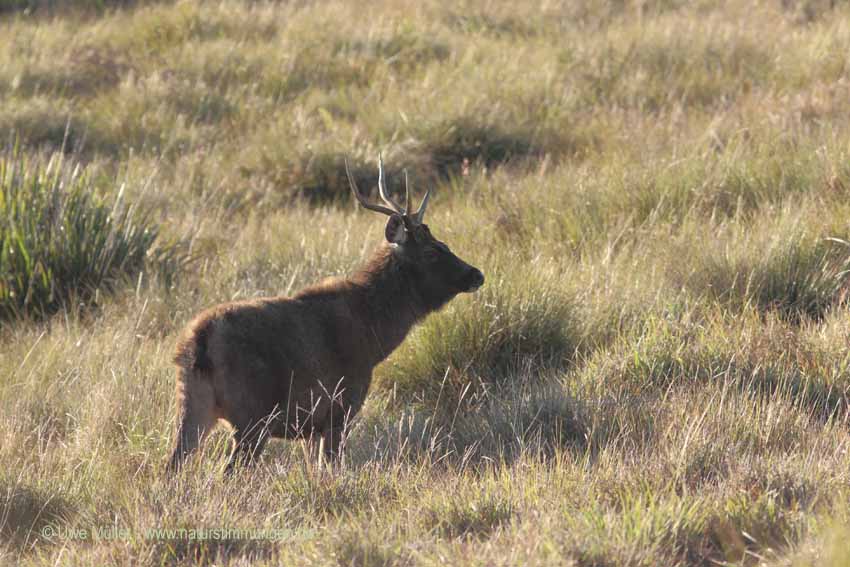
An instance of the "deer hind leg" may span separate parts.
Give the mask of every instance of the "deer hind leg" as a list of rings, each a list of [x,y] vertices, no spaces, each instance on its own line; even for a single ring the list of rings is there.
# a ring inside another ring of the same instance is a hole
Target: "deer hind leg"
[[[180,414],[176,445],[168,466],[170,472],[178,470],[186,458],[197,449],[210,431],[216,425],[217,416],[213,384],[207,377],[198,376],[188,371],[183,373],[179,381],[178,392]]]
[[[357,390],[337,394],[332,401],[330,413],[322,429],[322,441],[324,456],[329,461],[337,460],[344,454],[346,437],[348,433],[352,419],[357,414],[363,403],[364,394]]]
[[[242,423],[233,423],[234,431],[234,444],[232,453],[226,469],[227,474],[232,473],[237,466],[244,465],[251,465],[256,463],[269,437],[268,421],[264,419],[256,421],[246,421]]]
[[[350,418],[354,412],[352,407],[338,401],[332,404],[329,412],[320,427],[316,427],[309,436],[307,441],[310,454],[315,461],[331,463],[339,460],[344,452],[344,446],[350,423]]]
[[[226,468],[226,473],[231,473],[238,465],[251,465],[256,463],[270,436],[273,428],[278,421],[280,413],[276,405],[270,408],[264,403],[251,396],[243,397],[242,404],[237,410],[229,412],[227,419],[233,427],[234,444],[230,460]]]
[[[324,460],[331,461],[337,460],[341,456],[342,450],[342,442],[345,431],[345,427],[332,427],[334,428],[329,428],[322,432],[321,442]]]

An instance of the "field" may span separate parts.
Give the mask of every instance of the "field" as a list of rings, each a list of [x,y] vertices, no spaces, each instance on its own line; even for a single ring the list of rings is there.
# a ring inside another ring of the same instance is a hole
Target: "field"
[[[0,0],[0,486],[0,563],[12,565],[594,565],[850,565],[850,3],[824,0],[644,0],[542,2],[252,1]],[[487,275],[485,286],[428,318],[377,371],[367,403],[350,430],[341,463],[319,462],[299,443],[271,442],[258,466],[223,475],[230,439],[223,427],[175,478],[164,474],[176,424],[172,354],[179,330],[202,308],[222,301],[289,293],[324,277],[350,274],[383,239],[383,218],[355,207],[345,177],[346,156],[361,187],[374,187],[379,152],[396,190],[407,170],[416,196],[434,187],[428,222],[435,235]]]

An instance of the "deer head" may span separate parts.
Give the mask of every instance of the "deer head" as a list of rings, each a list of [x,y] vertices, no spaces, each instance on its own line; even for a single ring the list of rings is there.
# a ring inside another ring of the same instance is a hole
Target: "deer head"
[[[407,269],[413,272],[420,287],[425,295],[440,298],[439,302],[443,303],[458,293],[475,291],[484,283],[484,277],[481,271],[465,262],[455,255],[446,244],[436,239],[423,221],[431,193],[429,188],[416,211],[410,212],[410,197],[409,182],[405,170],[405,203],[403,207],[391,197],[386,187],[382,158],[379,155],[378,187],[379,194],[385,205],[368,203],[361,195],[352,176],[346,160],[345,166],[351,189],[359,203],[365,208],[388,216],[385,232],[385,238],[394,248],[394,253]]]

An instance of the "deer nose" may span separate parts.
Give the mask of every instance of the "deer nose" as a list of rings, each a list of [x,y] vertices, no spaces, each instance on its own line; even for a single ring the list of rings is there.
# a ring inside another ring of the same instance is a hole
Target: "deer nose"
[[[469,278],[470,285],[469,286],[469,291],[473,291],[479,289],[483,284],[485,279],[483,273],[479,270],[475,268],[472,268]]]

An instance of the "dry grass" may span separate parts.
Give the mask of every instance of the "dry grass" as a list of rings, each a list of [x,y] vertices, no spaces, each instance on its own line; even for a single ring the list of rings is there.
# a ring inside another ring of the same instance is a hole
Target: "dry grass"
[[[83,164],[92,188],[149,211],[163,242],[182,242],[190,262],[147,262],[141,275],[99,291],[96,305],[67,303],[48,321],[22,318],[0,324],[0,562],[12,564],[522,565],[846,565],[850,494],[850,366],[847,292],[850,231],[850,10],[840,1],[569,2],[522,6],[504,2],[281,3],[228,0],[165,2],[12,1],[0,4],[0,137],[18,141],[27,164],[64,150],[65,165]],[[229,445],[222,430],[176,480],[162,474],[175,423],[171,353],[176,334],[199,308],[225,300],[287,292],[325,276],[347,273],[368,255],[383,231],[375,216],[355,211],[347,197],[342,158],[348,155],[358,179],[367,184],[382,150],[395,187],[406,168],[417,188],[436,186],[429,224],[454,250],[486,272],[486,287],[427,320],[377,372],[375,388],[349,436],[345,461],[330,468],[308,459],[297,444],[272,443],[261,465],[226,479],[220,472]]]

